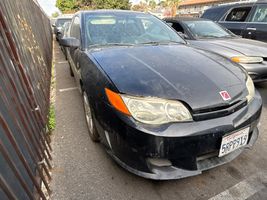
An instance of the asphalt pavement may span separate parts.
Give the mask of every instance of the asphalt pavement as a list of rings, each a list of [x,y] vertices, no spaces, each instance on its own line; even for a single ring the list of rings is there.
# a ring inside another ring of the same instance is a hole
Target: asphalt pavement
[[[243,199],[256,200],[260,200],[267,199],[267,90],[267,84],[258,86],[257,87],[261,94],[264,102],[263,111],[260,124],[260,136],[252,150],[247,150],[231,163],[206,171],[202,174],[197,176],[178,180],[166,181],[158,181],[148,180],[134,175],[123,169],[114,162],[105,151],[102,145],[94,143],[91,141],[87,132],[83,108],[82,99],[73,79],[69,73],[69,66],[57,44],[54,44],[54,61],[56,69],[56,102],[55,106],[56,112],[56,129],[52,136],[53,158],[54,168],[52,172],[53,179],[51,183],[51,188],[53,192],[51,199],[56,200],[95,200],[99,199],[112,200],[178,200],[182,199],[191,200],[195,199],[200,200],[204,199],[221,200],[239,200]]]

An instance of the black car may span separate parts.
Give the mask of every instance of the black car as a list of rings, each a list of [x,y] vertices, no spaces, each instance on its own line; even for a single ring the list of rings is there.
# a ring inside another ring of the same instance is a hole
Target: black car
[[[243,66],[248,72],[254,82],[267,82],[267,43],[262,42],[248,39],[241,38],[237,36],[225,28],[214,22],[210,20],[199,18],[187,18],[175,17],[173,18],[169,18],[163,19],[173,28],[184,38],[193,46],[198,48],[218,54]]]
[[[221,24],[234,33],[241,36],[245,38],[253,39],[262,41],[267,42],[267,1],[265,0],[251,3],[240,3],[224,5],[213,7],[205,11],[201,17],[215,21]]]
[[[123,167],[137,175],[152,179],[175,179],[200,174],[204,170],[229,162],[235,158],[247,147],[251,147],[255,142],[259,134],[257,126],[261,114],[262,102],[260,95],[254,88],[253,82],[245,70],[238,65],[218,55],[190,47],[174,30],[159,19],[149,14],[127,11],[100,11],[85,11],[79,12],[75,15],[70,28],[70,37],[61,39],[61,45],[70,47],[70,64],[77,83],[83,95],[85,115],[90,137],[94,141],[101,141],[110,155]]]

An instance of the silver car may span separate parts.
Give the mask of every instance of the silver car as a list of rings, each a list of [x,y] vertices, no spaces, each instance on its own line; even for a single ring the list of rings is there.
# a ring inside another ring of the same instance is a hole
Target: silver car
[[[254,82],[267,82],[267,43],[241,38],[237,36],[225,28],[214,22],[206,19],[194,18],[176,18],[171,18],[163,19],[171,26],[185,39],[193,46],[204,50],[213,52],[228,58],[244,67],[248,72],[252,78]]]

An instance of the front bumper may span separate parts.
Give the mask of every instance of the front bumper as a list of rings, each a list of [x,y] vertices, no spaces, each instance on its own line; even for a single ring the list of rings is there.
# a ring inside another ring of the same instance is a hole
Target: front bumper
[[[267,61],[262,62],[264,63],[248,64],[242,64],[243,67],[247,70],[249,75],[250,75],[254,82],[255,83],[263,82],[267,82]]]
[[[147,160],[147,165],[148,165],[151,172],[142,171],[134,168],[133,167],[128,165],[121,160],[109,150],[107,151],[119,165],[131,172],[139,176],[150,179],[159,180],[164,180],[179,179],[192,176],[198,175],[202,173],[202,171],[203,171],[222,165],[231,161],[241,154],[245,148],[251,148],[257,140],[259,132],[258,133],[258,128],[255,128],[253,132],[251,133],[249,142],[246,146],[242,147],[231,153],[222,157],[221,158],[217,156],[218,155],[218,151],[217,151],[217,155],[213,154],[207,155],[209,154],[205,155],[208,157],[203,156],[204,158],[203,160],[201,157],[196,159],[197,169],[195,170],[191,170],[180,168],[174,165],[170,166],[158,166],[154,165],[148,161]]]
[[[106,119],[97,123],[97,127],[103,142],[106,146],[108,153],[124,168],[137,175],[147,178],[160,180],[171,179],[176,179],[195,175],[199,174],[203,171],[223,164],[229,162],[235,158],[247,147],[251,147],[257,139],[259,134],[257,127],[261,113],[262,99],[257,91],[255,97],[250,104],[227,116],[223,117],[200,121],[196,121],[185,123],[176,123],[164,125],[157,127],[146,126],[142,124],[138,124],[132,119],[118,113],[111,107],[107,105],[103,109]],[[244,147],[237,150],[225,156],[219,158],[218,154],[222,138],[226,134],[242,129],[245,127],[250,127],[249,140],[248,144]],[[172,164],[168,166],[155,166],[151,159],[159,159],[167,160]]]

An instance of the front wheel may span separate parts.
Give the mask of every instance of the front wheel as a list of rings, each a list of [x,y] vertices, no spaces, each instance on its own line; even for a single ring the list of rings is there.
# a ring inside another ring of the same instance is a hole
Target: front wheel
[[[92,110],[89,102],[88,97],[85,91],[83,91],[83,99],[84,105],[85,117],[88,129],[89,135],[92,141],[95,142],[99,142],[99,134],[97,132],[94,122]]]

